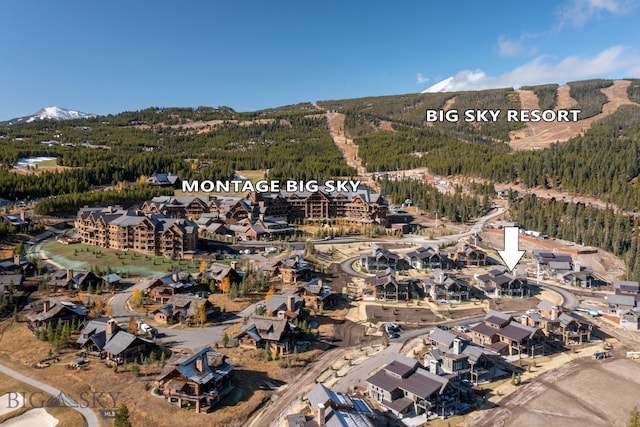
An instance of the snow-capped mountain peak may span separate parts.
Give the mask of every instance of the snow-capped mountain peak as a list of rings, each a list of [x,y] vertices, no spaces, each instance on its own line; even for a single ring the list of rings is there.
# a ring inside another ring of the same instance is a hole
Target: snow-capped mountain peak
[[[42,109],[37,112],[25,121],[30,122],[37,120],[43,120],[47,119],[58,120],[65,120],[83,118],[91,117],[95,117],[95,114],[86,113],[54,106],[50,106]]]
[[[39,120],[65,120],[87,118],[92,118],[97,116],[91,113],[86,113],[75,110],[67,109],[55,106],[48,106],[38,111],[32,115],[13,119],[3,122],[2,124],[30,123]]]
[[[429,93],[448,92],[453,90],[453,86],[455,82],[455,77],[450,77],[445,79],[422,91],[422,93]]]

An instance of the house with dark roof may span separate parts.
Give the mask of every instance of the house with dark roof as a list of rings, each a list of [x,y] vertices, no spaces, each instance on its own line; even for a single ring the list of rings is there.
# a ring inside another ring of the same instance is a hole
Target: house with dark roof
[[[22,286],[24,278],[23,274],[0,274],[0,296],[4,296],[13,295],[18,287]]]
[[[490,310],[485,317],[483,321],[471,327],[470,331],[473,343],[482,346],[502,355],[515,355],[520,354],[530,356],[544,353],[544,345],[545,337],[543,333],[540,329],[529,326],[516,322],[511,315],[491,310]]]
[[[239,284],[242,280],[242,276],[237,269],[237,265],[235,261],[232,261],[229,265],[220,263],[212,263],[207,269],[204,273],[204,277],[215,282],[219,288],[223,280],[228,279],[231,286]]]
[[[489,298],[519,298],[528,297],[530,293],[527,280],[524,275],[512,274],[502,267],[497,267],[484,274],[476,276],[476,283],[478,288]]]
[[[376,246],[373,246],[370,254],[362,254],[360,257],[360,265],[363,270],[370,273],[384,271],[390,268],[396,270],[398,269],[398,263],[401,258],[400,255],[394,253],[384,248]]]
[[[274,262],[264,266],[262,270],[269,274],[271,281],[281,282],[287,284],[294,284],[311,279],[311,271],[308,262],[298,255],[294,255]]]
[[[282,356],[293,350],[293,337],[292,335],[293,327],[287,319],[275,317],[252,315],[245,326],[244,324],[237,335],[239,346],[247,348],[263,348],[268,347],[271,351],[274,357]]]
[[[287,416],[287,422],[289,427],[304,427],[314,425],[318,426],[335,427],[353,426],[356,427],[374,427],[373,421],[375,417],[374,412],[364,399],[346,394],[348,393],[335,392],[321,383],[317,383],[306,396],[308,401],[311,414],[311,419],[307,420],[304,414],[295,414]]]
[[[208,299],[193,295],[175,294],[170,296],[166,304],[163,305],[152,312],[155,321],[162,324],[182,322],[188,324],[194,323],[198,317],[199,310],[203,310],[204,314],[205,320],[215,317],[219,312]]]
[[[407,416],[425,414],[446,418],[458,412],[459,398],[460,394],[459,390],[448,378],[434,374],[425,369],[419,367],[416,361],[394,360],[366,379],[368,396],[397,417],[402,418]]]
[[[456,381],[467,380],[475,384],[491,381],[503,372],[497,369],[496,353],[482,347],[470,344],[467,340],[439,328],[434,328],[427,337],[431,343],[431,349],[423,355],[425,365],[431,373],[438,375],[453,375]]]
[[[620,324],[622,328],[633,330],[640,330],[640,310],[629,310],[625,312],[622,312],[619,314],[620,318]]]
[[[234,387],[232,383],[231,378],[234,366],[228,363],[228,357],[207,346],[192,355],[182,356],[172,356],[165,366],[157,381],[158,387],[169,402],[181,408],[186,404],[194,405],[196,413],[209,413],[221,399],[232,391]]]
[[[322,279],[318,278],[314,278],[308,282],[298,286],[295,292],[298,295],[303,299],[305,307],[317,310],[321,310],[325,308],[329,308],[335,305],[337,301],[337,297],[332,288],[324,283]]]
[[[31,303],[30,311],[26,316],[28,328],[35,333],[42,329],[47,329],[50,323],[54,328],[60,323],[74,323],[79,324],[86,318],[84,307],[73,302],[42,300]]]
[[[118,365],[136,360],[139,356],[147,356],[152,350],[155,344],[151,341],[134,335],[121,329],[115,320],[100,319],[86,322],[76,342],[80,347],[85,356],[96,357]]]
[[[365,279],[365,287],[362,291],[362,296],[364,300],[371,300],[395,302],[406,301],[423,297],[424,291],[417,281],[412,279],[398,279],[394,270],[388,269],[387,271],[379,273],[375,277]]]
[[[579,344],[590,341],[593,325],[582,317],[547,300],[543,300],[537,305],[536,310],[529,310],[522,318],[527,325],[532,327],[539,328],[545,335],[548,339],[560,342],[564,345]]]
[[[182,184],[182,180],[176,175],[172,173],[156,173],[146,179],[145,183],[150,186],[157,187],[171,187],[176,189],[180,189]]]
[[[287,293],[276,294],[272,295],[265,303],[265,313],[269,316],[276,316],[280,319],[285,319],[292,320],[299,317],[304,306],[304,301],[302,297],[292,292],[285,292]]]
[[[200,289],[198,283],[194,280],[192,275],[188,272],[174,271],[152,280],[146,291],[147,295],[156,302],[166,304],[172,295],[193,292]]]
[[[478,247],[460,241],[453,249],[448,251],[448,258],[452,260],[458,267],[472,267],[485,266],[487,261],[487,253]]]
[[[434,302],[458,302],[467,301],[470,299],[471,291],[471,286],[463,279],[451,274],[446,273],[441,269],[434,269],[431,277],[424,280],[424,286],[427,293]]]
[[[0,215],[0,220],[8,226],[13,227],[19,231],[25,231],[29,225],[32,221],[30,217],[23,211],[17,214],[8,214]]]
[[[410,266],[418,270],[437,269],[448,269],[450,266],[450,262],[446,251],[441,251],[432,247],[418,247],[418,248],[405,254],[404,258]]]
[[[79,270],[67,269],[65,270],[57,270],[50,275],[50,279],[48,283],[49,288],[54,289],[57,291],[63,291],[86,290],[91,287],[95,288],[102,280],[92,272],[85,270]]]
[[[4,259],[0,260],[0,274],[25,273],[32,267],[28,259],[19,255],[12,255],[14,256]]]

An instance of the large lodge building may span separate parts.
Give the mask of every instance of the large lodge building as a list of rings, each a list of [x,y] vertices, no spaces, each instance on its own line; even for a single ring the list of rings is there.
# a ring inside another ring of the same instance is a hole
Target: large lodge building
[[[75,225],[83,243],[101,247],[122,250],[130,249],[149,254],[180,257],[195,250],[199,227],[205,228],[202,222],[193,222],[206,215],[210,216],[213,224],[227,233],[242,229],[240,237],[259,239],[294,231],[285,223],[300,223],[306,220],[321,222],[336,218],[352,224],[375,224],[386,225],[387,206],[384,199],[368,187],[362,185],[354,192],[326,192],[321,189],[315,192],[293,192],[265,193],[251,192],[245,197],[212,197],[188,196],[182,197],[166,196],[156,197],[136,208],[125,210],[119,207],[83,208],[78,211]]]

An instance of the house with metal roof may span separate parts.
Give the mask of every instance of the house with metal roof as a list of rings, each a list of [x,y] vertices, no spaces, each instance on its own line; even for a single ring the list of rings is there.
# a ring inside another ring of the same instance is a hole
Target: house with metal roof
[[[152,312],[155,321],[162,324],[182,322],[186,324],[193,324],[198,317],[199,310],[203,311],[205,320],[210,319],[220,313],[208,299],[193,295],[177,294],[171,295],[166,303]]]
[[[243,325],[237,335],[238,342],[241,347],[250,348],[263,348],[268,347],[275,357],[283,356],[293,350],[293,339],[292,332],[294,327],[286,318],[252,315],[248,321],[247,324]]]
[[[141,356],[146,357],[153,350],[154,344],[152,341],[146,339],[132,334],[121,329],[115,320],[98,319],[89,321],[85,323],[76,342],[80,347],[84,355],[99,358],[118,365],[135,360]]]
[[[460,402],[459,398],[460,394],[459,390],[448,378],[434,374],[425,369],[418,367],[417,363],[406,364],[398,360],[394,360],[366,379],[368,396],[397,417],[402,418],[413,414],[418,415],[425,413],[429,416],[437,416],[445,418],[456,413]]]
[[[358,427],[374,427],[374,422],[375,414],[371,408],[364,399],[346,394],[348,393],[335,392],[321,383],[317,383],[306,396],[308,401],[311,414],[310,420],[302,414],[295,414],[287,416],[288,427],[305,427],[312,426],[339,427],[349,426]]]
[[[424,286],[427,293],[434,302],[460,302],[470,300],[471,288],[467,281],[452,274],[446,273],[441,269],[434,269],[431,277],[424,279]]]
[[[400,255],[394,253],[384,248],[376,246],[373,246],[370,253],[360,255],[360,265],[363,270],[367,272],[375,272],[384,271],[390,268],[396,270],[398,269],[398,263],[401,258]]]
[[[404,258],[410,266],[418,270],[437,269],[448,269],[450,266],[450,262],[446,251],[440,251],[439,249],[431,247],[419,247],[405,254]]]
[[[318,278],[314,278],[308,282],[298,286],[295,292],[298,295],[304,300],[304,306],[315,310],[319,310],[332,307],[337,302],[337,297],[332,288],[324,283],[322,279]]]
[[[172,295],[193,292],[200,289],[198,284],[190,273],[186,272],[176,271],[164,275],[152,280],[146,290],[147,295],[156,302],[167,303]]]
[[[523,275],[509,273],[505,268],[497,267],[484,274],[475,276],[477,286],[488,298],[523,298],[529,296],[530,292],[528,286],[527,278]]]
[[[158,387],[169,402],[181,408],[186,404],[194,405],[196,413],[207,413],[213,410],[215,405],[234,388],[231,379],[234,366],[227,362],[228,358],[211,347],[207,346],[192,355],[182,356],[172,356],[165,366],[157,380]]]
[[[414,299],[423,297],[424,291],[421,285],[417,280],[409,279],[398,279],[394,270],[390,268],[385,271],[372,278],[367,278],[365,282],[365,287],[362,291],[362,295],[363,299],[368,300],[386,301],[393,302],[408,301]]]
[[[474,343],[489,349],[501,355],[513,355],[520,354],[532,356],[543,353],[545,337],[544,333],[538,328],[532,327],[515,321],[511,315],[490,310],[482,321],[470,328],[471,338]]]
[[[84,307],[73,302],[63,301],[40,300],[33,303],[30,306],[31,311],[25,316],[28,322],[27,325],[31,331],[36,332],[42,329],[46,329],[51,324],[54,328],[60,323],[75,323],[79,324],[86,318]]]

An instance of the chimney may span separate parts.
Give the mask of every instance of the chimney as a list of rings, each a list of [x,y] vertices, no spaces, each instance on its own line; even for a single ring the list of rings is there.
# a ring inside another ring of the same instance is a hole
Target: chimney
[[[51,302],[50,300],[46,300],[44,301],[43,302],[43,313],[46,313],[51,307]]]
[[[25,212],[23,211],[21,212],[20,213],[20,220],[24,222],[26,217],[25,216]]]
[[[550,315],[552,320],[557,319],[559,315],[559,310],[557,306],[555,305],[554,305],[551,311]]]
[[[453,353],[457,355],[461,354],[463,347],[463,343],[461,339],[457,338],[456,337],[453,341]]]
[[[444,271],[441,270],[439,273],[438,282],[440,284],[444,284],[445,276]]]
[[[20,259],[21,259],[20,255],[14,255],[13,260],[14,265],[20,265]]]
[[[237,270],[237,261],[231,261],[230,265],[231,269],[235,270],[233,271]]]
[[[581,270],[581,266],[579,262],[575,262],[577,263],[574,263],[574,272],[580,272]]]
[[[179,280],[178,273],[176,272],[175,271],[172,275],[172,279],[174,282],[178,282]]]
[[[107,208],[107,212],[109,213],[113,213],[113,206],[108,206]]]
[[[67,269],[66,273],[66,279],[67,281],[71,281],[72,280],[74,275],[73,273],[73,269]]]
[[[320,426],[324,426],[325,424],[325,405],[321,403],[319,403],[318,406],[318,425]]]
[[[107,323],[106,332],[107,336],[111,336],[115,334],[115,333],[120,330],[118,325],[114,319],[110,319]]]
[[[296,264],[300,263],[300,257],[301,256],[297,255],[295,257],[295,262]]]
[[[287,310],[292,312],[295,311],[295,295],[288,295],[287,300]]]
[[[200,358],[196,359],[196,369],[200,372],[202,373],[204,370],[204,362],[203,357],[198,357]]]
[[[439,363],[437,360],[433,359],[431,359],[429,365],[429,371],[434,374],[437,375],[439,375]]]

